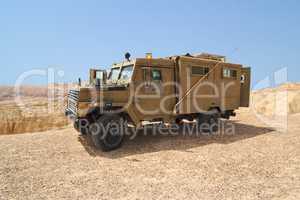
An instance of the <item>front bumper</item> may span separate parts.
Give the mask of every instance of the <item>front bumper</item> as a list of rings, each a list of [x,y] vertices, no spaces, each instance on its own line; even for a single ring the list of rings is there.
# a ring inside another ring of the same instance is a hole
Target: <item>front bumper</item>
[[[65,112],[65,116],[72,120],[72,121],[76,121],[78,118],[78,116],[69,109],[66,109]]]
[[[71,121],[72,119],[73,125],[73,126],[75,129],[76,130],[82,134],[84,134],[88,133],[89,121],[85,118],[81,118],[76,115],[71,111],[67,109],[66,108],[65,114]]]

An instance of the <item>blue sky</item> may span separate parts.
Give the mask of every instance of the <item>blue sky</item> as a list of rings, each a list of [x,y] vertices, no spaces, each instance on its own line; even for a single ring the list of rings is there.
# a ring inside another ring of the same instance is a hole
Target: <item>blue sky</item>
[[[292,1],[263,1],[259,0],[245,1],[178,1],[174,0],[170,1],[65,1],[52,0],[47,2],[43,1],[12,1],[0,2],[0,65],[1,69],[0,84],[10,85],[15,83],[17,77],[25,71],[33,69],[45,69],[52,67],[65,72],[64,81],[76,81],[79,76],[87,80],[89,67],[97,65],[107,67],[112,63],[121,61],[125,52],[129,51],[133,57],[143,56],[147,52],[152,52],[154,56],[164,56],[197,52],[208,52],[227,55],[231,62],[240,63],[251,66],[253,74],[252,82],[255,83],[283,67],[288,67],[288,81],[300,81],[298,59],[300,55],[300,2],[296,0]],[[46,77],[33,78],[26,80],[27,83],[38,84],[46,82]]]

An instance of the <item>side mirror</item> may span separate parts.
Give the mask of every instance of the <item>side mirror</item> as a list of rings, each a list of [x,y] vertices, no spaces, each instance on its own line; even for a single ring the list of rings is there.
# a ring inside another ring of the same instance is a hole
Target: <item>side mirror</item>
[[[107,83],[107,79],[108,75],[107,77],[107,72],[105,71],[103,71],[103,84],[106,84]]]
[[[95,86],[98,87],[102,86],[101,85],[101,79],[97,78],[96,77],[96,82]]]
[[[81,86],[81,78],[78,78],[78,86]]]

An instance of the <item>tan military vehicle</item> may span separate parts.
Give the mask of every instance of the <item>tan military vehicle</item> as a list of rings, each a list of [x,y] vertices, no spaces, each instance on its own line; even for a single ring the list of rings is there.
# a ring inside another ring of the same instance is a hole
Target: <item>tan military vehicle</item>
[[[198,125],[203,125],[203,130],[212,132],[218,130],[218,120],[221,118],[229,119],[229,117],[236,115],[234,111],[240,107],[249,107],[250,81],[250,69],[239,64],[227,63],[225,57],[216,55],[202,53],[194,55],[188,54],[180,56],[174,56],[163,58],[153,58],[151,54],[147,54],[145,58],[138,58],[130,60],[130,54],[126,54],[126,60],[117,64],[113,64],[109,72],[102,70],[90,70],[90,84],[86,87],[81,87],[77,90],[70,90],[68,97],[68,103],[66,111],[67,115],[74,119],[74,127],[83,134],[91,134],[95,146],[100,148],[105,151],[116,149],[121,145],[124,137],[124,131],[128,126],[139,128],[145,124],[150,122],[160,122],[163,124],[180,124],[183,120],[196,121]]]

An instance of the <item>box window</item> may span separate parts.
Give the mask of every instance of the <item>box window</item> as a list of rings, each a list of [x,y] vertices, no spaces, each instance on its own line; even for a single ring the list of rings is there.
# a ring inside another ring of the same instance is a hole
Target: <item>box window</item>
[[[198,75],[203,76],[209,73],[209,68],[207,67],[202,67],[192,66],[192,70],[190,71],[192,71],[192,75]]]
[[[230,78],[236,78],[237,76],[237,71],[232,69],[225,68],[224,70],[223,68],[223,77]]]
[[[151,76],[153,81],[162,81],[161,71],[156,69],[153,69],[151,72]]]

